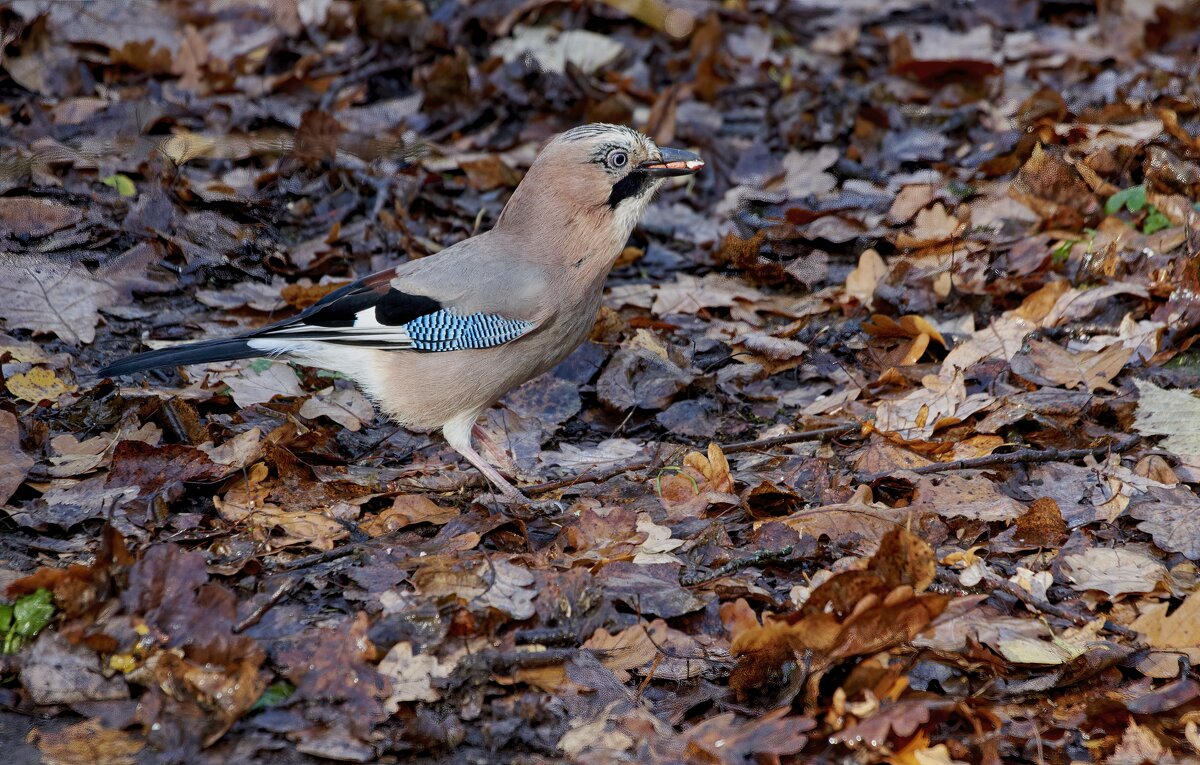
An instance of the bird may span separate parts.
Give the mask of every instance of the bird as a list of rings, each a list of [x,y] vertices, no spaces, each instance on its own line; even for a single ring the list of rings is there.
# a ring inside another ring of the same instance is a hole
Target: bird
[[[647,135],[625,126],[594,122],[567,130],[547,140],[490,229],[424,257],[409,260],[341,287],[295,316],[242,334],[173,346],[132,355],[96,371],[107,379],[154,368],[260,357],[281,358],[346,374],[390,419],[413,431],[441,430],[446,442],[489,480],[504,502],[524,505],[529,500],[473,448],[472,434],[486,451],[502,460],[504,454],[476,424],[478,418],[508,391],[554,367],[583,342],[595,322],[606,278],[656,191],[668,177],[694,174],[705,166],[700,156],[690,151],[657,146]]]

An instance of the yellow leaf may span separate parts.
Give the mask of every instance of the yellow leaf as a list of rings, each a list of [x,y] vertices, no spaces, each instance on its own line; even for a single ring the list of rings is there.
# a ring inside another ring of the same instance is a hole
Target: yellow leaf
[[[8,378],[6,385],[10,393],[22,400],[34,403],[38,403],[45,400],[52,401],[56,400],[61,394],[76,390],[76,386],[65,383],[57,377],[53,371],[42,367],[35,367],[25,374],[15,374]]]

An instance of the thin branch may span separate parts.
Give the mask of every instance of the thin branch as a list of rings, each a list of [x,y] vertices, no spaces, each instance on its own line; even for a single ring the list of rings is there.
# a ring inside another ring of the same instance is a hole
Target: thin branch
[[[1057,461],[1075,461],[1089,456],[1100,457],[1112,453],[1120,454],[1133,448],[1141,439],[1140,435],[1132,434],[1117,442],[1102,446],[1076,449],[1022,449],[1012,452],[934,464],[906,469],[904,471],[920,475],[1014,464],[1033,464]],[[859,474],[855,479],[862,483],[868,483],[891,475],[894,471],[883,471],[877,473]]]
[[[616,476],[629,472],[660,466],[663,462],[659,453],[655,457],[597,470],[584,472],[575,476],[525,487],[521,491],[530,496],[585,483],[601,483]],[[749,441],[737,442],[720,446],[725,454],[765,449],[788,444],[810,441],[820,441],[839,436],[854,431],[860,426],[856,423],[846,423],[841,425]],[[685,445],[678,448],[693,448]]]
[[[1039,612],[1059,617],[1078,626],[1085,626],[1096,618],[1073,612],[1063,607],[1038,598],[1015,583],[995,575],[986,577],[989,586],[1002,591],[1014,597],[1029,607]],[[1114,623],[1106,619],[1102,629],[1110,633],[1135,640],[1139,639],[1139,633],[1133,630]]]
[[[685,587],[697,586],[734,573],[741,569],[781,560],[787,558],[794,550],[794,545],[788,545],[776,550],[763,550],[748,556],[733,559],[719,567],[707,572],[685,572],[680,575],[680,584]]]
[[[280,577],[282,581],[277,584],[266,600],[262,603],[252,612],[234,626],[233,633],[238,634],[258,623],[266,613],[284,598],[296,589],[303,577],[299,576]]]
[[[855,431],[861,426],[857,423],[844,423],[839,425],[750,441],[737,442],[720,446],[725,454],[771,448],[777,446],[810,441],[822,441],[840,436]]]

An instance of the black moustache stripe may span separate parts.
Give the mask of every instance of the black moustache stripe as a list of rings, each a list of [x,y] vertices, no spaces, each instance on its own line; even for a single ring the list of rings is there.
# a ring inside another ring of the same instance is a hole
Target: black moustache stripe
[[[654,181],[645,171],[634,169],[612,186],[608,202],[610,208],[615,209],[625,199],[642,195]]]

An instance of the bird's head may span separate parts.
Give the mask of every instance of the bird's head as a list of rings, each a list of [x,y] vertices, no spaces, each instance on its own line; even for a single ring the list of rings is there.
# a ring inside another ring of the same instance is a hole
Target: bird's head
[[[650,138],[635,130],[617,125],[596,123],[578,127],[560,134],[546,144],[531,167],[514,198],[523,197],[527,186],[535,186],[538,200],[544,204],[551,203],[567,212],[567,218],[595,228],[609,228],[623,245],[658,187],[667,177],[694,174],[704,167],[704,161],[694,153],[678,149],[658,147]]]

